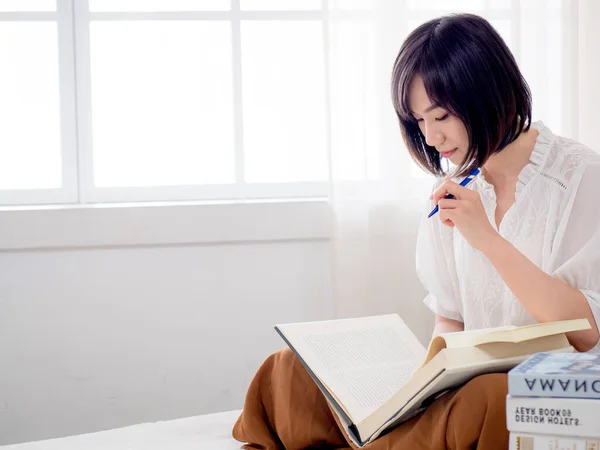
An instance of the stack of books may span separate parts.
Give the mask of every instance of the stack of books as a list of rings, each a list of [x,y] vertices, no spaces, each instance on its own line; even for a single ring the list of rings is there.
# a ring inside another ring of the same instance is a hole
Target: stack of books
[[[506,408],[507,416],[507,426],[510,433],[510,450],[600,450],[600,354],[543,352],[533,355],[508,372],[508,392]]]

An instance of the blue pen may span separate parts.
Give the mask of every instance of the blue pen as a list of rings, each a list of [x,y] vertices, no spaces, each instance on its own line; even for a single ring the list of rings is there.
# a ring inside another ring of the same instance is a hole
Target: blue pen
[[[476,176],[480,173],[480,169],[479,168],[475,168],[465,179],[464,178],[460,184],[460,186],[461,186],[465,187],[473,181]],[[434,209],[429,213],[428,218],[432,217],[435,214],[439,211],[439,208],[437,204]],[[455,197],[451,194],[449,194],[444,197],[447,199],[451,199]]]

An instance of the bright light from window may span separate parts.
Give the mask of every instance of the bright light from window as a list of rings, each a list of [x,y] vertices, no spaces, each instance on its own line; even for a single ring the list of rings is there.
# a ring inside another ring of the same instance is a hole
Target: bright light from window
[[[230,10],[230,0],[169,0],[168,2],[163,0],[89,0],[90,11],[95,12],[147,12],[170,11],[209,11]]]
[[[60,120],[57,37],[57,23],[35,22],[0,22],[0,99],[0,122],[2,129],[0,136],[0,189],[39,189],[60,188],[61,182]]]
[[[342,21],[331,24],[331,46],[330,59],[331,79],[336,81],[330,86],[331,92],[332,120],[331,124],[333,160],[336,164],[332,167],[334,180],[354,180],[375,179],[378,175],[378,153],[379,137],[378,102],[375,90],[376,66],[375,31],[372,24],[364,21]]]
[[[17,11],[21,12],[42,11],[56,11],[56,0],[0,0],[0,12],[12,12]]]
[[[424,9],[439,11],[447,10],[447,11],[470,10],[483,10],[485,7],[485,0],[454,0],[450,1],[446,0],[408,0],[407,3],[408,8],[412,10],[426,10]]]
[[[120,21],[116,22],[92,22],[91,27],[92,94],[94,178],[96,186],[152,186],[230,183],[234,181],[234,147],[230,23],[222,21],[201,22],[193,21]]]
[[[247,182],[276,182],[321,181],[327,178],[327,169],[324,64],[323,62],[322,23],[309,21],[248,21],[242,23],[242,60],[245,176]]]
[[[240,8],[243,10],[296,10],[300,11],[305,10],[310,10],[321,9],[321,0],[240,0]]]
[[[339,9],[344,10],[370,10],[374,8],[374,0],[337,0],[333,2],[333,6]]]

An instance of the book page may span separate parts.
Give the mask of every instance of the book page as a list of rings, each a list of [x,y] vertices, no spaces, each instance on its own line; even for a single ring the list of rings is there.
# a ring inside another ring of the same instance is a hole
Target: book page
[[[476,343],[489,336],[491,332],[509,330],[515,327],[510,327],[492,328],[443,333],[436,336],[430,341],[426,358],[422,365],[426,364],[443,349],[448,348],[457,348],[472,347],[476,345]]]
[[[384,403],[408,381],[425,357],[425,349],[398,315],[382,316],[301,324],[282,325],[277,326],[313,371],[343,405],[354,422],[358,422]]]
[[[516,343],[551,335],[586,329],[591,328],[587,319],[576,319],[574,320],[569,320],[541,323],[518,327],[502,327],[451,333],[444,333],[439,336],[444,339],[447,348],[457,348],[471,346],[477,346],[488,343],[497,342],[507,342]]]
[[[422,408],[422,402],[429,398],[432,394],[438,395],[445,390],[462,384],[478,374],[493,372],[503,372],[515,366],[532,354],[542,351],[573,351],[565,335],[559,334],[535,339],[516,344],[500,342],[487,344],[480,347],[470,347],[443,349],[433,358],[431,362],[417,371],[408,383],[406,387],[359,425],[361,436],[367,437],[380,428],[382,424],[399,419],[404,420],[412,415],[414,411]]]

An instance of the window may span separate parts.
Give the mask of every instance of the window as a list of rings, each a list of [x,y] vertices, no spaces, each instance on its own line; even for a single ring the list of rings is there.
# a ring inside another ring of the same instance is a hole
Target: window
[[[327,175],[326,88],[324,66],[323,17],[320,1],[273,2],[253,0],[228,1],[224,0],[135,1],[90,0],[89,7],[75,10],[78,73],[90,75],[78,78],[79,109],[86,142],[79,142],[83,158],[81,169],[83,199],[92,202],[156,200],[205,200],[327,196]]]
[[[560,103],[568,97],[569,73],[565,50],[572,30],[565,29],[561,1],[522,0],[401,1],[345,0],[0,0],[0,84],[2,132],[0,136],[0,204],[89,203],[139,201],[222,200],[328,196],[330,171],[336,180],[376,180],[379,171],[378,150],[396,130],[387,93],[381,93],[402,37],[425,19],[460,8],[483,14],[495,25],[514,51],[533,90],[536,103],[555,132],[570,132],[555,125],[569,124],[569,110]],[[541,59],[528,54],[540,48],[559,50]],[[553,45],[518,45],[542,39]],[[330,155],[339,162],[329,168]],[[390,41],[389,32],[402,30]],[[547,95],[559,89],[562,95]]]
[[[9,131],[3,135],[0,198],[1,204],[54,203],[84,203],[159,200],[204,200],[326,196],[328,171],[327,87],[324,29],[327,17],[320,0],[273,1],[265,0],[96,0],[20,1],[0,1],[2,10],[0,58],[11,70],[0,75],[0,89],[7,90],[0,112]],[[370,1],[342,1],[332,9],[368,8]]]
[[[0,121],[2,128],[0,135],[0,203],[8,204],[23,203],[69,202],[76,200],[75,181],[75,150],[74,105],[72,101],[72,90],[60,88],[65,85],[74,86],[68,61],[72,61],[73,53],[68,44],[71,25],[66,14],[57,12],[57,3],[53,0],[1,0],[0,5],[0,81]]]

